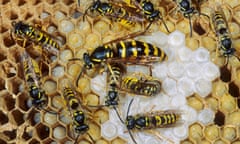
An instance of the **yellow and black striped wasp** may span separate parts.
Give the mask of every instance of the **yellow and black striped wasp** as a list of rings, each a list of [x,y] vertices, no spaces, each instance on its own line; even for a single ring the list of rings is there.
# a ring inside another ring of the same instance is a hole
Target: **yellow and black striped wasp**
[[[131,104],[132,106],[133,100],[134,99],[132,99],[129,104],[127,111],[127,114],[125,122],[119,117],[121,122],[125,124],[125,126],[126,126],[131,138],[135,144],[137,144],[136,140],[135,140],[131,131],[134,130],[142,131],[145,130],[149,130],[159,128],[167,128],[176,126],[182,122],[180,122],[181,116],[181,112],[177,110],[158,111],[153,111],[151,112],[133,115],[129,115]],[[169,141],[171,141],[170,139]]]
[[[120,38],[123,40],[135,37],[143,34],[148,30],[152,23],[158,20],[162,21],[167,31],[169,32],[168,28],[166,24],[163,19],[159,10],[154,9],[154,5],[149,1],[143,0],[136,2],[129,2],[131,3],[119,1],[118,0],[110,2],[102,2],[99,0],[93,2],[91,6],[86,10],[84,16],[88,13],[89,9],[92,13],[96,12],[101,15],[107,17],[111,20],[116,21],[128,29],[134,26],[134,24],[139,23],[143,24],[144,23],[149,23],[146,28],[142,31],[134,33],[128,35],[123,39],[124,38]]]
[[[41,109],[52,114],[57,114],[57,113],[50,111],[49,111],[44,108],[47,104],[47,98],[45,92],[41,87],[41,71],[40,71],[38,63],[28,55],[28,53],[24,51],[21,56],[21,60],[23,67],[25,80],[27,85],[29,94],[32,100],[32,104],[37,108]]]
[[[185,18],[189,19],[190,33],[190,38],[192,35],[192,28],[191,17],[195,14],[202,15],[208,18],[209,19],[210,19],[208,15],[205,14],[198,11],[192,4],[192,0],[173,0],[176,4],[179,10]],[[199,5],[201,2],[200,0],[195,4]]]
[[[141,77],[139,78],[131,76],[127,76],[122,78],[121,86],[121,90],[125,91],[129,93],[140,95],[147,96],[153,96],[159,93],[161,89],[161,82],[158,80],[151,77]]]
[[[39,28],[38,27],[27,24],[21,21],[17,22],[13,21],[12,23],[13,29],[11,33],[11,37],[16,40],[20,40],[23,41],[23,47],[27,46],[26,45],[27,40],[28,41],[41,46],[47,52],[56,56],[58,55],[60,47],[56,39],[52,36]]]
[[[63,96],[65,104],[68,108],[68,110],[72,118],[72,124],[74,128],[75,133],[79,134],[77,136],[74,144],[76,144],[78,143],[78,139],[80,135],[87,134],[92,141],[93,143],[94,141],[90,134],[88,133],[89,127],[86,121],[86,119],[87,119],[83,110],[80,104],[81,104],[79,99],[77,98],[75,93],[74,92],[70,87],[66,86],[63,89]]]
[[[230,57],[233,56],[237,58],[240,62],[240,58],[236,55],[236,50],[233,46],[233,42],[231,37],[231,33],[230,33],[227,21],[224,14],[222,10],[219,5],[216,11],[212,13],[212,20],[211,24],[213,29],[214,29],[218,42],[218,46],[217,51],[219,50],[221,55],[225,57],[226,57],[226,64],[220,69],[221,73],[221,74],[220,78],[224,81],[227,82],[231,80],[231,74],[227,67],[228,62]]]
[[[84,65],[77,79],[76,84],[78,87],[78,81],[80,78],[83,72],[87,69],[92,69],[98,66],[105,66],[104,64],[110,65],[107,63],[114,62],[128,64],[128,63],[133,64],[143,65],[147,65],[151,64],[155,62],[161,62],[165,60],[167,60],[167,56],[163,50],[149,43],[144,42],[135,40],[128,40],[126,41],[121,41],[117,43],[114,43],[110,45],[106,45],[100,46],[94,49],[94,50],[89,56],[89,53],[84,53],[83,56]],[[80,60],[78,59],[72,59],[75,60]]]

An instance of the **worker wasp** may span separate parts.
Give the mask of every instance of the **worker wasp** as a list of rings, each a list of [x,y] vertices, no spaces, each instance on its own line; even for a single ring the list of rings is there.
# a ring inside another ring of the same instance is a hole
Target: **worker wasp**
[[[191,19],[194,14],[198,14],[199,16],[201,15],[207,17],[209,19],[210,19],[209,16],[203,13],[199,12],[199,10],[197,10],[194,6],[193,8],[192,1],[193,0],[173,0],[176,4],[179,10],[182,14],[183,16],[189,20],[190,33],[190,37],[192,37],[192,24]],[[202,2],[200,1],[199,1],[195,4],[198,5]]]
[[[72,125],[74,128],[75,133],[77,133],[78,134],[74,143],[75,144],[79,143],[78,142],[78,139],[80,135],[87,134],[89,138],[90,138],[93,143],[94,141],[91,135],[88,133],[89,127],[86,122],[86,118],[87,119],[83,110],[80,104],[81,104],[79,99],[76,96],[76,95],[73,90],[69,86],[65,86],[63,89],[63,97],[65,105],[68,107],[68,110],[72,118]]]
[[[146,65],[148,66],[153,63],[156,62],[163,62],[161,61],[167,60],[167,56],[163,50],[149,43],[147,43],[142,41],[134,40],[128,40],[126,41],[121,41],[117,43],[111,43],[113,44],[99,46],[96,48],[94,50],[91,54],[87,53],[84,53],[83,56],[84,65],[76,80],[76,84],[78,87],[78,82],[82,74],[86,69],[89,70],[97,67],[98,66],[106,66],[103,64],[107,64],[109,69],[110,68],[109,63],[114,62],[128,64]],[[72,59],[70,60],[80,60],[76,58]],[[151,70],[150,68],[150,72],[151,74]]]
[[[229,57],[234,56],[239,60],[240,60],[238,56],[236,55],[235,54],[236,50],[237,49],[233,48],[233,44],[231,36],[229,29],[228,24],[226,20],[225,16],[222,10],[221,11],[219,7],[218,10],[213,13],[212,16],[212,26],[215,31],[216,37],[217,35],[218,43],[218,49],[216,50],[220,50],[220,52],[223,56],[227,58],[227,60],[226,64],[228,64],[229,58]]]
[[[119,117],[120,121],[125,125],[129,133],[132,140],[135,144],[137,144],[136,140],[135,140],[133,135],[131,131],[136,130],[140,131],[147,130],[155,129],[160,128],[168,128],[176,126],[181,123],[181,112],[177,110],[156,111],[151,111],[151,112],[133,115],[129,115],[131,105],[132,105],[134,99],[131,99],[127,109],[127,113],[125,122],[123,121],[121,117]],[[170,142],[173,143],[171,140],[162,136],[159,136],[166,139]]]
[[[87,8],[83,16],[85,17],[89,10],[93,13],[93,12],[97,12],[97,13],[110,19],[117,22],[128,29],[134,26],[135,23],[139,23],[143,24],[144,23],[148,23],[148,24],[144,30],[139,32],[134,33],[127,36],[126,39],[132,38],[145,33],[149,28],[152,24],[152,23],[158,21],[156,20],[161,20],[166,28],[167,32],[169,32],[169,30],[159,10],[154,9],[153,5],[150,1],[142,0],[138,2],[130,3],[120,1],[108,2],[102,2],[99,0],[93,2],[91,6]]]
[[[38,63],[28,55],[28,53],[24,51],[22,55],[21,56],[21,60],[23,67],[25,80],[27,85],[29,94],[32,100],[32,104],[37,108],[43,110],[52,114],[57,114],[57,113],[50,111],[44,108],[47,104],[47,98],[45,92],[41,87],[41,71],[40,71]]]
[[[17,22],[13,21],[12,23],[13,29],[11,33],[11,36],[13,39],[23,41],[23,47],[27,46],[26,45],[27,40],[28,41],[38,45],[42,46],[43,50],[45,50],[45,52],[47,52],[56,56],[57,55],[58,55],[60,47],[56,39],[57,38],[55,38],[41,29],[37,26],[33,26],[22,22],[22,21]]]
[[[131,76],[127,76],[122,78],[121,86],[121,90],[126,91],[126,92],[135,94],[140,95],[149,96],[153,96],[159,93],[161,89],[161,83],[160,81],[149,76],[142,77],[142,76],[139,78]]]

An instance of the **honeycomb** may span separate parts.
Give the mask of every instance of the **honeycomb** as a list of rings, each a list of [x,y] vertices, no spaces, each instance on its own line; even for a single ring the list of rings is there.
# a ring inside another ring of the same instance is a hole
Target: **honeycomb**
[[[75,80],[83,65],[82,61],[67,61],[72,58],[82,58],[83,53],[90,50],[117,37],[121,37],[134,31],[138,31],[143,29],[140,23],[130,30],[123,27],[116,22],[112,22],[104,17],[96,16],[87,16],[87,20],[83,21],[82,14],[93,1],[82,0],[79,8],[76,0],[45,0],[41,1],[37,0],[30,1],[22,0],[0,0],[0,17],[1,15],[0,34],[0,99],[0,144],[11,143],[27,143],[34,144],[38,143],[47,144],[62,143],[67,144],[74,143],[76,137],[73,132],[71,126],[71,118],[68,113],[67,109],[62,111],[59,115],[54,115],[31,107],[27,90],[25,90],[25,85],[22,68],[19,60],[22,50],[26,50],[19,43],[12,39],[10,35],[13,21],[23,21],[30,24],[40,24],[44,30],[60,39],[62,43],[59,57],[50,57],[53,62],[49,63],[42,58],[42,54],[40,50],[37,46],[29,44],[26,49],[32,57],[41,61],[42,78],[43,88],[47,93],[49,100],[47,107],[52,110],[57,111],[65,106],[61,97],[62,93],[62,85]],[[210,60],[219,67],[222,74],[220,78],[215,79],[212,83],[212,88],[211,93],[204,97],[194,93],[186,99],[187,105],[200,115],[209,114],[213,117],[213,122],[208,123],[204,120],[200,121],[193,121],[187,128],[187,135],[178,143],[187,144],[199,143],[203,144],[214,143],[219,144],[226,143],[239,144],[240,126],[240,100],[239,96],[240,76],[240,62],[234,57],[229,59],[228,69],[223,69],[224,59],[220,57],[216,57],[216,49],[217,45],[214,33],[209,26],[208,21],[204,18],[193,18],[193,36],[189,38],[189,22],[180,15],[170,13],[176,4],[169,0],[161,0],[163,1],[151,0],[161,12],[170,32],[178,30],[186,35],[185,45],[191,50],[195,50],[201,46],[207,49],[210,53]],[[209,15],[215,3],[221,4],[227,19],[232,36],[235,48],[240,51],[240,40],[239,36],[240,28],[240,5],[238,0],[213,0],[211,1],[204,1],[201,7],[201,12]],[[111,117],[108,108],[99,108],[97,109],[89,109],[89,124],[90,128],[89,132],[97,144],[123,144],[128,142],[128,139],[118,136],[111,138],[104,137],[101,129],[109,130],[104,127]],[[83,104],[98,105],[101,97],[91,90],[92,83],[90,76],[97,73],[93,71],[89,71],[86,76],[82,77],[79,81],[79,86],[74,88],[80,93],[80,98]],[[160,31],[168,34],[162,23],[154,23],[150,28],[149,33]],[[80,144],[87,144],[92,143],[87,135],[82,135],[78,140]]]

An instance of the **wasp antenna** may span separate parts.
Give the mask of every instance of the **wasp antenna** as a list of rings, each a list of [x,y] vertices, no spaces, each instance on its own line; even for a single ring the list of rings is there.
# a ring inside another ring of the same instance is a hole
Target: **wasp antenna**
[[[122,123],[124,124],[124,122],[122,118],[121,119],[120,115],[117,110],[115,106],[113,107],[117,115]]]
[[[79,58],[72,58],[68,60],[71,61],[77,61],[75,60],[83,61]]]
[[[78,7],[80,7],[80,0],[78,0]]]
[[[95,141],[91,135],[87,132],[88,133],[86,133],[93,143],[95,143]]]
[[[192,29],[191,16],[188,16],[190,28],[190,37],[192,37]]]
[[[134,99],[131,99],[131,100],[128,107],[127,112],[126,118],[129,114],[130,108]]]
[[[133,135],[129,129],[128,130],[129,134],[132,140],[135,144],[137,144],[136,140],[134,139]]]
[[[78,134],[75,140],[74,144],[77,144],[79,136],[81,135],[79,134]]]
[[[97,108],[106,107],[108,105],[87,105],[88,107],[92,107]]]
[[[170,33],[169,29],[168,29],[167,25],[163,19],[164,18],[160,17],[159,18],[162,22],[164,26],[168,33]]]
[[[239,61],[240,61],[240,57],[236,56],[238,55],[232,55],[235,56],[238,60]]]
[[[51,114],[55,115],[59,114],[56,112],[50,111],[44,108],[39,108],[42,110]]]
[[[76,80],[76,85],[78,88],[78,82],[80,79],[84,70],[84,67],[83,67]]]

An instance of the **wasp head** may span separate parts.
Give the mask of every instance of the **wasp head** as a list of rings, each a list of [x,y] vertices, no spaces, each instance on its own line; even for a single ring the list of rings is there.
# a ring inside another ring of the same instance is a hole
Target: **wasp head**
[[[76,111],[73,113],[74,119],[74,121],[79,124],[83,124],[85,119],[84,113],[81,111]]]
[[[12,26],[14,27],[14,33],[20,35],[25,35],[29,30],[29,25],[25,24],[24,23],[20,21],[20,22],[15,23],[17,22],[12,22]]]
[[[94,66],[93,62],[92,62],[88,53],[84,53],[83,58],[85,64],[84,67],[88,69],[92,69]]]
[[[127,130],[128,129],[133,129],[135,126],[135,120],[133,116],[127,116],[126,121]]]

